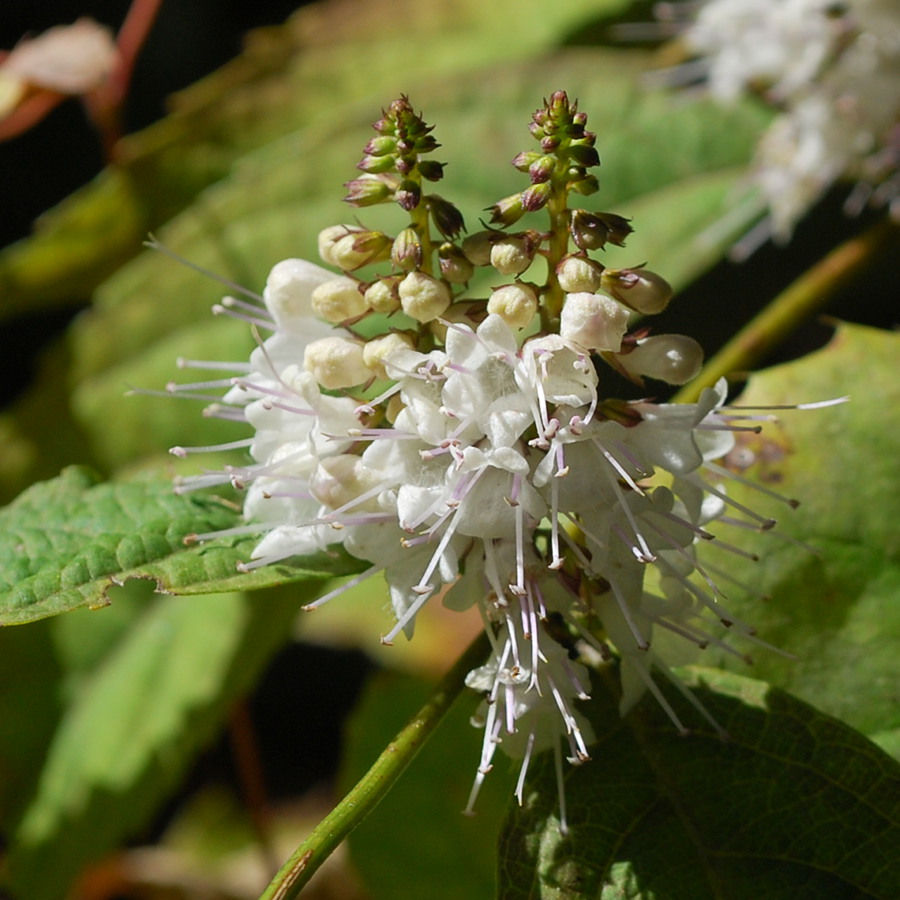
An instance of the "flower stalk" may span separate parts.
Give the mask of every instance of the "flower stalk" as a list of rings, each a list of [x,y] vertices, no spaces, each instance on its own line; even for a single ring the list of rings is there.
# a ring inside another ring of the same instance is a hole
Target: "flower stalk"
[[[834,296],[869,267],[876,258],[889,247],[896,248],[900,232],[900,226],[889,219],[883,219],[862,234],[845,241],[792,283],[724,345],[704,366],[698,377],[680,389],[673,401],[677,403],[695,402],[703,389],[713,386],[719,379],[747,373],[754,368],[809,318],[825,309]]]
[[[483,660],[488,653],[489,645],[486,635],[482,634],[475,638],[444,677],[427,701],[388,745],[368,771],[293,853],[260,896],[259,900],[291,900],[296,897],[326,859],[365,818],[388,792],[424,745],[464,688],[467,674]]]

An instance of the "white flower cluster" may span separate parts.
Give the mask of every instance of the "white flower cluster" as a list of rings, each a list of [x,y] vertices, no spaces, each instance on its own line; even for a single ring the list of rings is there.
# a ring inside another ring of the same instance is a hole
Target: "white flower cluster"
[[[340,544],[349,554],[371,565],[355,581],[383,573],[396,619],[382,641],[412,634],[416,617],[433,596],[455,609],[477,607],[493,649],[489,661],[469,674],[468,684],[485,695],[477,720],[484,730],[483,749],[470,807],[498,746],[522,761],[518,797],[533,753],[553,747],[560,772],[563,745],[571,762],[587,760],[593,732],[578,704],[590,696],[588,661],[621,660],[623,713],[648,689],[658,698],[680,730],[685,728],[652,679],[651,668],[676,680],[669,669],[710,643],[730,650],[716,635],[724,626],[752,638],[752,630],[726,610],[712,577],[695,559],[694,542],[715,539],[706,527],[730,505],[744,524],[766,529],[775,523],[730,500],[720,485],[729,472],[715,463],[732,449],[740,415],[725,410],[724,387],[704,391],[696,405],[629,402],[603,396],[598,369],[604,362],[639,385],[645,376],[677,385],[695,377],[703,355],[695,341],[680,335],[650,335],[647,326],[628,333],[632,313],[651,316],[665,309],[673,290],[660,276],[641,268],[611,269],[590,258],[589,251],[621,243],[632,228],[619,215],[562,209],[573,186],[588,194],[594,185],[584,168],[599,161],[582,113],[559,91],[535,114],[531,134],[541,141],[541,152],[522,153],[513,164],[532,177],[531,187],[494,205],[494,218],[507,226],[553,199],[556,231],[511,233],[489,228],[454,244],[463,220],[444,199],[422,196],[414,165],[433,179],[440,171],[412,160],[409,147],[434,147],[428,129],[403,97],[386,112],[360,166],[367,174],[349,183],[350,198],[363,206],[391,192],[406,211],[435,213],[445,241],[434,244],[420,217],[395,238],[356,226],[333,226],[320,234],[320,256],[343,271],[339,276],[303,260],[284,260],[269,275],[261,306],[230,298],[218,308],[273,333],[257,347],[212,413],[252,425],[254,438],[228,445],[248,447],[253,463],[183,481],[181,490],[228,482],[245,492],[246,531],[265,532],[245,568],[268,565]],[[465,284],[479,265],[511,280],[483,299],[465,297]],[[540,253],[548,267],[543,286],[521,280]],[[360,277],[359,267],[390,260],[390,274]],[[387,175],[386,152],[396,152],[402,179]],[[217,382],[178,387],[191,396]],[[345,588],[312,602],[320,606]]]
[[[256,463],[184,481],[181,490],[227,481],[246,491],[245,515],[266,531],[247,568],[272,563],[340,543],[351,554],[373,564],[361,577],[384,572],[397,622],[382,639],[390,643],[401,630],[411,636],[416,615],[436,592],[454,609],[478,605],[495,648],[490,662],[470,675],[469,684],[486,695],[481,773],[487,772],[496,745],[524,758],[519,792],[531,754],[568,740],[572,762],[587,759],[592,730],[573,704],[589,695],[589,676],[547,624],[558,616],[576,641],[607,659],[611,643],[623,660],[624,712],[648,687],[664,702],[649,673],[687,660],[682,651],[660,655],[653,640],[660,628],[698,647],[720,642],[703,622],[705,612],[751,634],[721,606],[713,588],[694,583],[694,540],[711,537],[703,526],[722,511],[727,498],[704,479],[704,464],[729,452],[734,438],[720,411],[723,393],[707,390],[699,404],[605,403],[598,393],[598,376],[587,349],[556,334],[538,335],[522,342],[499,314],[488,314],[477,327],[448,323],[443,348],[422,353],[401,342],[379,360],[391,387],[369,402],[332,393],[313,375],[323,341],[354,342],[349,332],[311,317],[314,291],[335,276],[302,260],[285,260],[273,269],[254,321],[267,323],[274,333],[254,351],[248,368],[224,397],[256,431],[249,449]],[[380,428],[367,426],[377,409],[387,409],[394,419]],[[601,587],[590,601],[578,585],[587,578]],[[649,486],[658,469],[671,474],[670,486]]]
[[[781,111],[758,146],[756,179],[771,212],[771,227],[775,236],[786,238],[804,213],[837,178],[846,177],[859,183],[848,204],[856,210],[870,200],[900,213],[900,5],[892,0],[756,0],[708,0],[684,35],[688,47],[706,59],[711,93],[728,100],[747,90],[760,92]]]

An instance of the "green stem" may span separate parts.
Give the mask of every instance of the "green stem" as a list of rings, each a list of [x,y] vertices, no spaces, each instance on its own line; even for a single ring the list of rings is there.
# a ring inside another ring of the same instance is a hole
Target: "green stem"
[[[542,324],[546,330],[556,330],[565,295],[559,285],[556,268],[568,250],[569,229],[568,216],[568,198],[565,186],[554,180],[551,196],[547,204],[550,221],[549,230],[550,236],[546,253],[547,271],[546,287],[543,295]]]
[[[840,245],[795,281],[745,326],[706,364],[698,377],[679,391],[674,398],[674,402],[695,402],[703,388],[713,386],[721,377],[750,371],[767,354],[785,339],[810,316],[824,308],[838,290],[857,275],[890,242],[896,242],[898,235],[897,225],[887,220],[883,220],[864,233]]]
[[[270,883],[258,900],[289,900],[296,897],[315,872],[344,839],[372,810],[393,785],[424,744],[464,687],[466,674],[483,663],[489,653],[490,647],[486,634],[480,634],[457,661],[425,704],[385,749],[370,769],[337,806],[314,830],[307,840],[299,846]]]

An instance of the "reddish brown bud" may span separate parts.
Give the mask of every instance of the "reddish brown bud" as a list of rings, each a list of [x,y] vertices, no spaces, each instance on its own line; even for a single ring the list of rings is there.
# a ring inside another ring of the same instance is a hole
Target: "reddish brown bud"
[[[443,176],[443,171],[445,164],[432,160],[420,160],[418,166],[419,171],[423,178],[432,182],[438,182]]]
[[[556,161],[553,156],[545,155],[538,155],[538,157],[529,168],[528,171],[533,184],[543,183],[549,181],[555,171],[556,165]]]
[[[417,207],[421,200],[421,188],[416,182],[408,179],[402,181],[395,194],[395,199],[399,206],[407,211],[411,211]]]
[[[540,209],[544,207],[549,199],[551,194],[551,185],[548,181],[542,183],[534,184],[521,193],[521,199],[522,205],[525,211],[532,212]]]
[[[427,195],[426,204],[435,226],[443,236],[451,239],[457,236],[464,228],[463,216],[453,204],[437,195]]]

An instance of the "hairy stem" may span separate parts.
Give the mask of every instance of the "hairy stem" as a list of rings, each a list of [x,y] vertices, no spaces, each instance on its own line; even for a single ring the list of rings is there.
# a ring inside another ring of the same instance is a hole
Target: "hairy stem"
[[[296,897],[315,872],[344,839],[372,810],[393,785],[424,744],[462,690],[467,673],[484,662],[489,654],[490,647],[486,634],[480,634],[457,661],[425,704],[385,749],[370,769],[335,808],[294,852],[258,900],[289,900]]]

